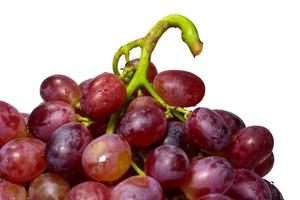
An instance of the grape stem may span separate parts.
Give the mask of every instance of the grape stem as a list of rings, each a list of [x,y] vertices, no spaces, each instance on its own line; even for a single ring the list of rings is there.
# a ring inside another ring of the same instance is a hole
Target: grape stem
[[[182,32],[182,40],[186,43],[190,50],[193,56],[200,54],[203,44],[199,38],[198,32],[196,28],[192,22],[187,18],[181,15],[173,14],[163,18],[155,25],[153,27],[144,38],[137,39],[123,46],[118,50],[114,56],[113,61],[113,70],[116,75],[120,75],[118,68],[119,59],[124,54],[126,61],[129,61],[129,54],[131,50],[137,47],[141,48],[140,62],[135,73],[127,87],[127,101],[130,101],[133,93],[138,89],[142,87],[146,88],[151,95],[167,110],[167,116],[171,117],[175,116],[182,121],[185,121],[185,117],[191,112],[181,107],[176,107],[169,105],[156,93],[147,79],[147,72],[152,53],[158,41],[161,37],[165,31],[171,27],[179,28]]]
[[[94,123],[92,120],[86,117],[84,117],[78,114],[76,114],[75,118],[76,116],[76,121],[79,122],[86,127],[88,127],[93,123]]]
[[[134,169],[137,173],[137,174],[141,176],[145,176],[145,172],[139,168],[135,162],[133,161],[131,161],[131,165],[133,169],[134,167]]]

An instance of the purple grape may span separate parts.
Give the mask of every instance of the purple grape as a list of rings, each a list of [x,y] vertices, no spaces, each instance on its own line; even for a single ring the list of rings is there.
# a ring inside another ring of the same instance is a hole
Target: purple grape
[[[108,189],[104,184],[97,182],[91,181],[87,181],[89,182],[84,182],[75,186],[69,191],[64,200],[110,200],[110,193]]]
[[[266,180],[264,180],[267,184],[271,192],[271,196],[272,196],[271,200],[284,200],[284,199],[281,193],[276,186],[272,183]]]
[[[204,95],[205,91],[205,86],[202,80],[196,75],[186,71],[178,70],[168,70],[159,73],[155,78],[153,82],[153,87],[160,97],[165,100],[169,104],[175,106],[188,107],[197,105],[202,99]]]
[[[164,197],[162,189],[159,183],[154,179],[148,176],[133,176],[121,182],[112,190],[111,195],[111,200],[164,200]]]
[[[53,75],[45,79],[42,83],[40,87],[40,94],[44,101],[63,101],[72,105],[73,106],[80,101],[81,95],[81,93],[80,89],[78,85],[74,80],[67,76],[56,74],[58,75]]]
[[[118,77],[113,74],[109,73],[103,73],[96,77],[89,82],[87,84],[84,88],[83,86],[82,97],[80,103],[82,112],[86,115],[95,120],[99,120],[107,117],[113,113],[120,109],[124,102],[126,97],[126,89],[124,84]]]
[[[167,135],[163,142],[163,144],[172,145],[176,146],[182,149],[190,158],[196,156],[200,151],[200,150],[197,144],[196,145],[188,134],[184,123],[183,122],[175,121],[168,121],[166,135]]]
[[[235,175],[234,182],[226,194],[227,195],[235,199],[244,200],[271,200],[271,194],[267,184],[265,183],[263,179],[253,172],[249,170],[245,169],[239,169],[235,170]]]
[[[164,136],[167,126],[167,121],[163,112],[161,109],[152,107],[142,107],[126,113],[124,117],[122,118],[119,129],[119,133],[121,133],[129,143],[129,144],[133,146],[142,147],[149,146],[160,140]]]
[[[46,146],[45,153],[48,165],[49,168],[55,171],[71,171],[77,169],[81,164],[81,159],[84,148],[92,141],[92,137],[90,132],[88,129],[78,122],[70,122],[63,125],[54,131],[48,142]]]
[[[224,158],[213,156],[209,157],[196,159],[192,159],[189,173],[187,177],[181,187],[188,199],[195,199],[203,196],[207,194],[218,193],[225,193],[231,186],[233,182],[234,178],[234,171],[232,167],[229,162],[227,162]]]
[[[228,111],[216,109],[213,111],[220,115],[224,120],[231,134],[235,134],[236,133],[241,129],[245,128],[246,127],[244,123],[241,118],[236,115],[235,114]]]
[[[76,120],[75,113],[74,109],[68,104],[62,101],[52,101],[50,102],[44,102],[37,107],[33,110],[29,117],[28,124],[29,131],[37,138],[45,142],[47,142],[51,136],[54,130],[55,130],[62,125],[69,122],[74,121]]]
[[[156,148],[147,158],[145,165],[145,173],[150,176],[156,179],[160,183],[163,188],[173,188],[179,186],[187,175],[189,170],[189,160],[187,156],[184,151],[179,148],[175,146],[169,145],[163,145]]]
[[[228,160],[232,163],[235,168],[242,168],[251,169],[256,166],[264,160],[271,154],[274,144],[273,137],[269,130],[263,127],[259,126],[252,126],[242,129],[235,135],[231,146],[228,151]]]
[[[267,158],[258,165],[253,168],[254,172],[260,176],[263,177],[269,173],[273,167],[274,163],[274,155],[272,152]]]
[[[231,134],[226,125],[223,119],[219,115],[207,108],[201,108],[196,109],[191,113],[187,119],[186,124],[187,131],[196,144],[198,144],[203,150],[213,152],[219,151],[223,151],[227,148],[230,143],[231,138]]]
[[[18,112],[16,108],[5,102],[1,101],[0,102],[0,148],[6,143],[11,140],[15,138],[27,136],[26,125],[22,115]]]

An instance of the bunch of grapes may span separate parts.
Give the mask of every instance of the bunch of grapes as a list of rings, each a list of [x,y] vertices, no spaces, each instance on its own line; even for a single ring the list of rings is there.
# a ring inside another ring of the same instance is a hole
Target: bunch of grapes
[[[13,199],[20,200],[185,200],[283,200],[281,193],[273,184],[263,178],[272,168],[274,163],[273,144],[273,137],[269,130],[262,126],[246,126],[240,117],[228,111],[197,106],[205,95],[205,86],[200,77],[187,71],[179,70],[170,70],[159,72],[150,59],[156,43],[164,32],[170,27],[179,27],[182,31],[182,38],[195,57],[202,51],[202,45],[195,27],[189,19],[179,15],[170,15],[159,21],[145,37],[129,43],[118,50],[113,59],[113,73],[106,72],[78,84],[66,75],[52,75],[45,79],[40,86],[40,95],[44,101],[29,114],[21,113],[8,103],[0,101],[0,199],[7,200]],[[129,60],[129,51],[139,46],[142,50],[140,59]],[[118,67],[119,58],[124,55],[127,61],[120,74]],[[187,107],[195,109],[190,111]]]

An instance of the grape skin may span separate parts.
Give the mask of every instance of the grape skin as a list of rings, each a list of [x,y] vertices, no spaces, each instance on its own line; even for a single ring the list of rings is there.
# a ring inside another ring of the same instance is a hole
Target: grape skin
[[[162,107],[153,97],[149,96],[140,96],[142,97],[138,97],[131,101],[128,107],[127,108],[127,112],[130,112],[138,108],[147,107],[153,107],[162,109]]]
[[[264,179],[264,180],[267,184],[271,192],[271,196],[272,196],[271,200],[284,200],[284,199],[281,193],[275,185],[267,180]]]
[[[235,170],[235,175],[234,182],[226,194],[227,195],[235,199],[256,200],[271,200],[271,194],[267,184],[265,183],[263,179],[253,172],[249,170],[245,169],[239,169]]]
[[[69,77],[64,75],[57,74],[49,77],[45,79],[42,83],[40,87],[40,94],[43,100],[46,101],[55,101],[57,100],[66,102],[73,106],[78,102],[79,102],[81,95],[81,91],[79,87],[75,81]]]
[[[251,169],[267,158],[272,152],[273,147],[274,143],[273,137],[269,130],[264,127],[260,126],[251,126],[240,130],[234,137],[234,139],[228,151],[228,160],[232,163],[235,168],[242,168]]]
[[[155,78],[153,82],[153,89],[157,92],[159,96],[169,104],[173,106],[188,107],[197,105],[201,101],[204,96],[205,90],[205,86],[202,80],[196,75],[186,71],[178,70],[165,70],[167,71],[160,72]]]
[[[187,131],[196,144],[198,144],[200,148],[207,151],[214,152],[219,151],[223,151],[229,146],[231,138],[231,134],[223,119],[217,114],[211,110],[207,108],[199,107],[192,112],[187,119],[186,124]]]
[[[197,199],[198,200],[232,200],[231,198],[225,195],[221,194],[210,194],[203,196]]]
[[[130,147],[128,143],[118,135],[112,134],[106,134],[95,139],[90,143],[87,146],[84,150],[82,157],[82,165],[84,170],[88,176],[95,180],[100,181],[112,181],[116,180],[122,176],[129,168],[131,163],[131,159],[132,155]]]
[[[189,169],[189,160],[185,152],[179,148],[175,146],[169,145],[161,145],[153,150],[147,158],[145,165],[145,173],[150,176],[156,179],[160,183],[163,188],[173,188],[179,186],[188,173]]]
[[[176,146],[180,148],[191,158],[195,156],[199,153],[199,149],[198,145],[196,145],[188,134],[184,123],[183,122],[175,121],[168,121],[166,134],[166,138],[164,139],[163,144],[172,145]]]
[[[71,171],[77,169],[81,164],[81,159],[84,148],[92,141],[92,135],[88,129],[78,122],[70,122],[63,125],[54,131],[48,142],[46,146],[45,153],[48,165],[49,168],[55,171]]]
[[[66,196],[64,200],[110,200],[110,194],[108,189],[104,184],[97,182],[92,181],[88,181],[79,184],[72,188]]]
[[[160,140],[165,134],[167,126],[167,121],[164,114],[161,109],[153,107],[142,107],[144,108],[139,108],[125,114],[121,121],[119,129],[119,133],[121,133],[130,145],[138,147],[144,147],[149,146]]]
[[[128,178],[121,182],[115,187],[114,188],[111,193],[111,200],[164,200],[163,190],[162,189],[159,183],[154,179],[148,176],[133,176],[129,178]]]
[[[267,158],[258,165],[253,168],[254,172],[260,176],[263,177],[269,173],[273,167],[274,163],[274,155],[272,152]]]
[[[105,118],[110,115],[114,112],[120,109],[124,102],[126,97],[126,89],[124,84],[118,77],[113,74],[109,73],[102,73],[87,83],[87,85],[83,87],[82,93],[82,97],[80,103],[82,112],[86,115],[95,120],[99,120]]]
[[[239,117],[233,113],[228,111],[217,109],[212,110],[215,112],[223,118],[229,130],[232,135],[236,133],[240,130],[246,127],[245,124],[240,117]]]
[[[47,142],[51,136],[54,130],[66,123],[76,120],[75,113],[74,109],[68,104],[62,101],[50,101],[48,102],[44,102],[34,109],[31,113],[29,117],[28,123],[28,127],[31,134],[32,134],[37,138],[45,142]]]
[[[26,200],[27,198],[27,193],[25,187],[0,178],[0,199],[3,200]]]
[[[204,158],[196,158],[191,160],[190,169],[189,173],[181,187],[185,194],[188,199],[194,199],[198,198],[207,194],[216,193],[225,193],[231,186],[233,182],[234,178],[234,171],[232,167],[228,161],[223,158],[215,156],[212,156]]]
[[[41,175],[32,181],[29,188],[29,196],[30,200],[64,200],[64,198],[70,189],[68,184],[64,179],[57,175],[52,173],[47,173]]]
[[[11,140],[15,138],[27,136],[26,125],[22,115],[18,112],[16,108],[15,108],[9,104],[3,101],[0,101],[0,148],[6,143]]]
[[[25,137],[23,138],[17,138],[12,140],[4,145],[0,150],[0,173],[8,180],[18,183],[22,183],[27,182],[32,180],[38,176],[43,173],[46,168],[47,164],[44,156],[44,152],[45,144],[39,140],[34,138]]]

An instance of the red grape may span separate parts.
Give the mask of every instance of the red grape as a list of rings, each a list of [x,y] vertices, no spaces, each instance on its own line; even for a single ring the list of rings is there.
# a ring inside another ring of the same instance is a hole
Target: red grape
[[[126,97],[126,89],[124,84],[118,77],[113,74],[109,73],[102,73],[102,74],[89,81],[85,87],[83,87],[81,102],[81,109],[85,114],[93,119],[97,120],[102,119],[108,116],[119,109],[120,109],[124,102]]]
[[[82,162],[83,168],[87,175],[95,180],[100,181],[112,181],[116,180],[122,176],[129,168],[131,163],[131,159],[132,155],[130,147],[128,143],[118,135],[110,134],[106,134],[99,137],[94,140],[89,144],[88,144],[83,153],[82,158]]]
[[[204,95],[205,91],[205,86],[202,80],[197,76],[191,73],[186,71],[176,70],[168,70],[159,73],[155,78],[153,82],[153,88],[158,94],[163,99],[169,104],[175,106],[188,107],[197,105],[202,99]]]
[[[189,160],[187,156],[184,151],[179,148],[175,146],[169,145],[163,145],[156,148],[153,152],[148,155],[145,165],[145,173],[150,176],[156,179],[160,183],[163,188],[173,188],[179,186],[188,173],[189,169]]]
[[[133,100],[132,100],[127,109],[127,112],[129,112],[135,109],[143,107],[153,107],[162,109],[162,107],[153,97],[149,96],[140,96],[142,97],[138,97]]]
[[[163,142],[163,144],[172,145],[176,146],[182,149],[189,157],[193,157],[197,155],[200,151],[198,146],[196,145],[188,134],[184,124],[183,122],[175,121],[168,121],[167,132],[166,137]]]
[[[202,158],[192,160],[191,163],[189,175],[187,177],[181,187],[188,199],[195,199],[199,197],[203,196],[207,194],[218,193],[225,193],[231,186],[233,182],[234,178],[234,171],[232,167],[229,162],[227,162],[224,158],[213,156],[210,157]]]
[[[27,182],[32,180],[38,176],[43,173],[46,168],[46,161],[44,157],[44,152],[45,144],[39,140],[34,138],[25,137],[23,138],[17,138],[12,140],[4,145],[0,150],[0,172],[6,179],[14,182],[21,183]]]
[[[25,187],[22,186],[0,178],[0,200],[26,200],[27,198],[27,193]]]
[[[29,189],[29,196],[30,200],[64,200],[64,198],[70,189],[68,184],[64,179],[57,175],[52,173],[46,173],[48,174],[43,174],[38,177],[31,182]]]
[[[234,137],[234,139],[228,152],[228,160],[232,163],[235,168],[244,168],[251,169],[256,166],[270,155],[272,151],[274,142],[273,137],[269,130],[263,127],[259,126],[251,126],[240,130]]]
[[[1,101],[0,102],[0,148],[6,143],[11,140],[15,138],[21,137],[25,137],[27,135],[26,126],[25,122],[22,115],[18,112],[16,108],[5,102]]]
[[[191,113],[187,119],[186,124],[187,131],[196,144],[197,144],[204,150],[213,152],[218,151],[223,151],[227,148],[230,143],[231,138],[231,134],[226,125],[223,119],[217,114],[211,110],[207,108],[200,107],[196,109]]]
[[[267,184],[264,181],[264,180],[253,172],[249,170],[245,169],[238,169],[236,170],[235,171],[235,176],[233,185],[230,188],[226,194],[227,195],[235,199],[256,200],[271,200],[271,194]]]
[[[42,83],[40,87],[40,94],[42,98],[46,101],[58,101],[56,100],[64,101],[72,105],[73,106],[78,102],[79,102],[81,96],[81,92],[79,87],[77,83],[69,77],[64,75],[62,75],[56,74],[58,75],[53,75],[45,79]]]
[[[244,123],[241,118],[236,115],[235,114],[228,111],[217,109],[213,110],[213,111],[220,115],[224,120],[231,134],[235,134],[236,133],[241,129],[245,128],[246,127]]]
[[[159,183],[154,179],[148,176],[133,176],[129,178],[128,178],[121,182],[112,190],[111,195],[111,200],[164,200],[164,197],[162,189]]]
[[[232,200],[231,198],[225,195],[221,194],[210,194],[203,196],[197,199],[198,200]]]
[[[86,80],[85,80],[79,84],[79,87],[81,91],[82,93],[84,89],[84,87],[86,87],[91,80],[94,80],[91,78]]]
[[[76,120],[75,116],[75,112],[73,108],[68,104],[62,101],[52,101],[50,102],[44,102],[34,109],[30,115],[28,122],[28,126],[30,133],[31,133],[37,138],[45,142],[49,141],[48,140],[51,136],[54,130],[66,123]]]
[[[165,133],[167,126],[167,121],[163,112],[161,109],[153,107],[142,107],[126,113],[122,119],[120,124],[119,131],[126,139],[130,145],[140,147],[150,146],[161,139]]]
[[[70,122],[63,125],[54,131],[47,144],[46,145],[45,153],[48,165],[49,168],[55,171],[71,171],[77,169],[81,164],[81,159],[84,148],[92,141],[92,136],[88,129],[78,122]]]
[[[110,193],[108,189],[104,184],[92,181],[87,181],[89,182],[84,182],[73,187],[66,196],[64,200],[110,200]]]
[[[267,158],[258,165],[253,168],[254,172],[260,176],[262,177],[266,175],[270,172],[273,167],[274,161],[274,155],[272,152]]]

